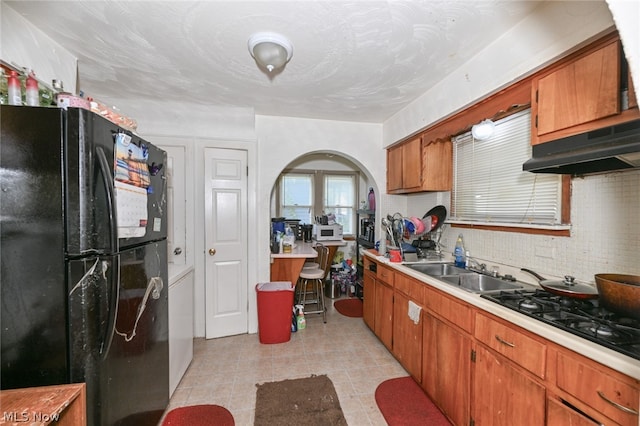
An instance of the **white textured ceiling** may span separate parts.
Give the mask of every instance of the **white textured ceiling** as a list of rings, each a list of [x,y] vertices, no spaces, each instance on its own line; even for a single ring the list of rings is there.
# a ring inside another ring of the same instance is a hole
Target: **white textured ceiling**
[[[152,100],[168,104],[173,100],[218,106],[251,107],[258,114],[369,122],[382,122],[422,94],[531,12],[541,2],[508,0],[444,1],[345,1],[339,0],[237,1],[79,1],[9,1],[5,2],[78,58],[79,88],[89,96],[115,104],[125,98]],[[247,49],[247,41],[251,33],[273,30],[289,38],[294,46],[293,57],[284,70],[271,78],[258,68]]]

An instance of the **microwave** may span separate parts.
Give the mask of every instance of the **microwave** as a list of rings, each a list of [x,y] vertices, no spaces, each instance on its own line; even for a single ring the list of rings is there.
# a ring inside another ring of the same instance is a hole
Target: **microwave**
[[[317,224],[313,224],[313,236],[316,241],[342,240],[343,236],[343,229],[342,225],[338,224],[327,225]]]

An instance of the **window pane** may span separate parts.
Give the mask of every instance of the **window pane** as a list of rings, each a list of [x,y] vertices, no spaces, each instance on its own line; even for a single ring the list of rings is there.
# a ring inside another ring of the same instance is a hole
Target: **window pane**
[[[283,176],[283,186],[282,184],[283,192],[283,205],[303,205],[310,206],[312,203],[312,185],[313,181],[311,175],[293,174],[288,174]]]
[[[325,213],[334,213],[336,217],[336,222],[342,225],[344,234],[354,234],[355,200],[355,175],[326,175],[324,189],[324,209]]]
[[[513,115],[497,122],[493,136],[487,140],[475,140],[469,132],[454,138],[454,187],[452,193],[452,219],[473,222],[552,225],[560,224],[561,202],[561,177],[557,175],[542,175],[522,171],[522,164],[531,157],[530,134],[530,109]]]
[[[312,223],[312,215],[313,207],[312,203],[313,195],[313,176],[309,174],[286,174],[282,176],[281,187],[281,199],[280,214],[287,219],[300,219],[301,223]]]

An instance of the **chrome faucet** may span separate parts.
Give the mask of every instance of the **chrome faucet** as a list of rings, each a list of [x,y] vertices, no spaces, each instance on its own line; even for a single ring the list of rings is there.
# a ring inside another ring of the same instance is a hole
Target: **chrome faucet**
[[[480,263],[476,260],[470,257],[467,257],[468,266],[467,267],[468,270],[476,272],[483,274],[487,274],[487,265],[484,263]]]

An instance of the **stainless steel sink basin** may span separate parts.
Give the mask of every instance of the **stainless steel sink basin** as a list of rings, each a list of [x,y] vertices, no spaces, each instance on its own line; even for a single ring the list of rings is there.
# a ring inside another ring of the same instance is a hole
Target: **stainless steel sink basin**
[[[458,268],[451,263],[429,263],[427,264],[411,264],[405,265],[410,268],[422,273],[432,276],[436,277],[443,276],[456,275],[464,273],[468,273],[468,271],[462,268]]]
[[[525,287],[521,283],[503,280],[498,278],[480,274],[467,272],[462,274],[441,276],[437,278],[448,283],[452,284],[472,293],[485,293],[495,291],[515,290]]]

